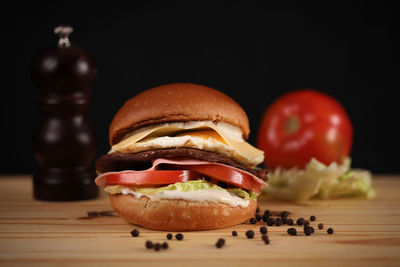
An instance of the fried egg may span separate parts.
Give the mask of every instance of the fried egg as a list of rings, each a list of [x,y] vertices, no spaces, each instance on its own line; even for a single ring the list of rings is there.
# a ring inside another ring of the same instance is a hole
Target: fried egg
[[[165,133],[168,129],[172,129],[170,123],[168,126],[154,131],[149,130],[147,135],[142,138],[136,138],[130,137],[119,144],[115,145],[109,153],[119,152],[120,153],[136,153],[151,150],[171,148],[190,148],[214,152],[225,155],[249,167],[254,167],[263,161],[264,156],[263,152],[257,149],[246,142],[243,139],[239,140],[231,138],[215,127],[204,127],[204,125],[200,128],[179,129],[172,132],[168,132],[169,135],[159,136],[156,131]],[[130,138],[132,139],[131,141],[127,140]]]

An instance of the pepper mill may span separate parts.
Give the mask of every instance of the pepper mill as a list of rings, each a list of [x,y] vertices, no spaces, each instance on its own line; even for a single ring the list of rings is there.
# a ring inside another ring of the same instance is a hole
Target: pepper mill
[[[39,52],[33,60],[32,67],[32,77],[40,92],[37,101],[40,111],[40,120],[38,129],[34,135],[33,146],[35,157],[39,164],[39,168],[33,177],[34,197],[39,200],[56,201],[66,201],[90,199],[97,197],[99,191],[94,183],[95,174],[93,163],[96,152],[96,142],[94,132],[88,120],[87,112],[91,100],[90,91],[97,76],[97,67],[92,57],[86,50],[70,44],[69,37],[73,30],[70,26],[59,26],[53,31],[60,36],[58,45]]]

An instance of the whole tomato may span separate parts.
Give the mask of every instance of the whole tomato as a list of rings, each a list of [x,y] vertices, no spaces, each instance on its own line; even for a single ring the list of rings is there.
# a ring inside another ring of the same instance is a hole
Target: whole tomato
[[[261,125],[259,129],[257,144],[259,148],[265,151],[265,163],[269,168],[273,169],[279,166],[286,168],[296,167],[303,168],[310,161],[312,157],[327,165],[334,161],[339,162],[350,153],[353,139],[353,128],[350,120],[346,112],[340,103],[333,98],[325,94],[309,89],[302,90],[291,92],[277,99],[264,113]]]

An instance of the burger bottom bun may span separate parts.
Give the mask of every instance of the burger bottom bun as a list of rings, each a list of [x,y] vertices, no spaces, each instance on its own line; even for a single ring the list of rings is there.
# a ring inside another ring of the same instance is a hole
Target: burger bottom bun
[[[137,198],[131,195],[116,194],[110,195],[111,205],[120,216],[126,219],[130,223],[142,226],[145,228],[156,230],[181,231],[200,230],[207,230],[227,227],[242,223],[254,216],[257,206],[257,201],[251,199],[249,205],[245,208],[237,207],[233,207],[223,204],[217,204],[210,202],[206,202],[179,200],[170,200],[152,201],[146,197]]]

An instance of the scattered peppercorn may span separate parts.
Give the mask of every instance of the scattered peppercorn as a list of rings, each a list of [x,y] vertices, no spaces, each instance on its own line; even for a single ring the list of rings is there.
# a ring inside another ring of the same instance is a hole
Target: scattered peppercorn
[[[263,226],[261,227],[260,228],[260,233],[265,234],[267,234],[268,230],[267,227]]]
[[[282,219],[280,218],[276,218],[275,223],[276,226],[281,226],[282,224]]]
[[[303,223],[304,227],[308,227],[310,223],[308,220],[305,220]]]
[[[328,234],[333,234],[334,232],[333,228],[328,228],[327,231]]]
[[[297,235],[297,230],[294,228],[289,228],[287,231],[287,233],[294,236],[295,235]]]
[[[225,242],[225,239],[221,238],[219,239],[218,240],[216,244],[215,244],[217,248],[222,248],[220,247],[224,246]]]
[[[232,231],[232,236],[237,236],[239,234],[235,231]]]
[[[269,216],[271,216],[271,214],[270,210],[265,210],[264,213],[264,215]]]
[[[324,224],[323,223],[319,223],[321,224],[318,224],[318,229],[320,229],[320,230],[324,228]]]
[[[258,214],[256,214],[255,217],[257,221],[259,221],[263,218]]]
[[[282,218],[287,217],[289,216],[287,215],[291,214],[287,211],[283,211],[281,214],[281,216]]]
[[[310,234],[311,236],[311,231],[310,227],[305,227],[304,230],[305,235],[309,236]]]
[[[286,218],[288,217],[282,217],[282,224],[287,224],[288,219]]]
[[[270,240],[269,239],[265,239],[267,240],[264,240],[265,245],[266,244],[270,244]]]
[[[264,214],[262,217],[263,222],[267,222],[267,221],[269,217],[270,216],[268,216]]]
[[[159,243],[155,243],[154,246],[155,251],[159,251],[161,248],[161,244]]]
[[[250,230],[248,230],[247,232],[246,230],[246,235],[248,239],[252,239],[253,238],[255,234],[254,231]]]
[[[171,240],[173,237],[174,236],[170,233],[169,232],[166,236],[168,240]]]
[[[164,249],[168,249],[169,246],[167,242],[164,242],[162,245],[163,250]]]
[[[262,234],[261,239],[265,242],[267,240],[269,240],[269,238],[266,234]]]
[[[275,219],[270,217],[268,217],[267,220],[267,225],[269,226],[273,226],[275,223]]]
[[[153,243],[150,241],[146,241],[145,245],[147,249],[152,249],[153,247]]]
[[[311,234],[312,234],[316,231],[315,230],[313,227],[309,226],[310,230],[311,230]]]
[[[294,221],[293,223],[293,219],[288,219],[287,222],[288,225],[293,225]]]
[[[138,237],[140,233],[137,229],[133,229],[130,233],[131,233],[132,237]]]
[[[183,234],[179,233],[175,235],[175,238],[180,241],[181,240],[184,238]]]
[[[256,218],[251,218],[250,221],[251,224],[256,224],[257,221]]]
[[[303,225],[304,221],[304,218],[299,218],[296,222],[297,225]]]
[[[310,221],[315,221],[316,219],[316,217],[314,216],[310,216]]]

